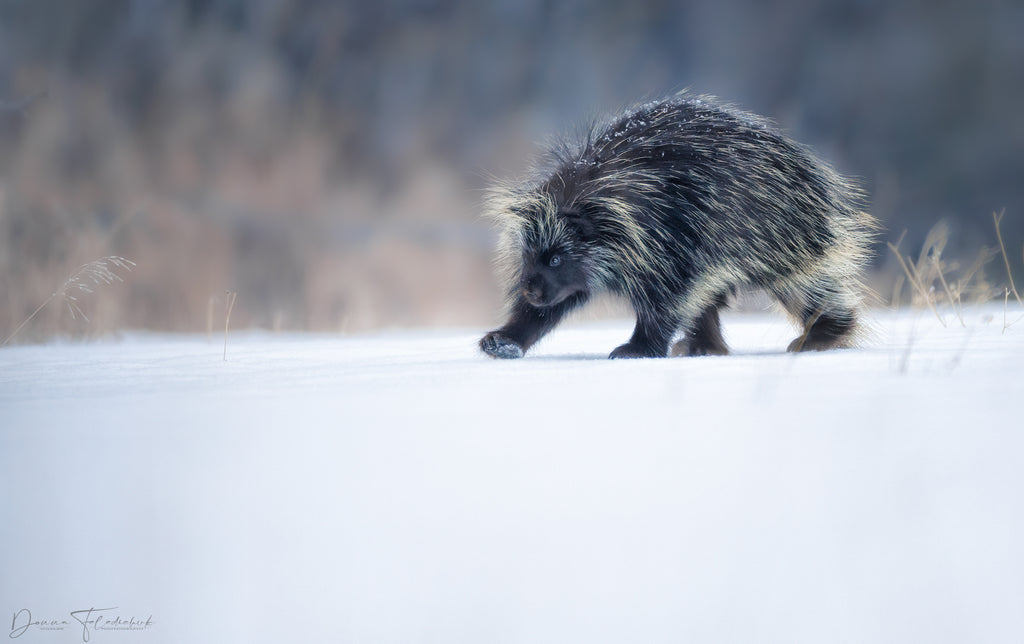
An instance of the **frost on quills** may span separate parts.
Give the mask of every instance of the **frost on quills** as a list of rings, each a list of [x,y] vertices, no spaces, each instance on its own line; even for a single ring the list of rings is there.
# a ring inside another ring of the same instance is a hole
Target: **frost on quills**
[[[858,309],[864,289],[859,280],[877,223],[863,209],[863,197],[858,188],[804,148],[772,128],[765,120],[704,98],[677,96],[635,107],[579,138],[552,146],[543,165],[525,182],[497,186],[489,192],[485,209],[501,229],[498,263],[507,292],[508,322],[481,338],[480,349],[495,358],[519,358],[572,311],[602,290],[618,294],[629,300],[638,318],[631,339],[611,352],[610,358],[665,357],[672,345],[672,355],[727,354],[717,313],[738,288],[760,288],[778,300],[803,330],[789,345],[789,351],[823,350],[851,345],[856,334]]]

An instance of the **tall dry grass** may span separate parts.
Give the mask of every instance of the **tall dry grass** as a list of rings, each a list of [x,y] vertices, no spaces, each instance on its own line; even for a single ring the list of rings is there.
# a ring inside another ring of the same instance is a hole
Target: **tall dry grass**
[[[82,309],[81,298],[94,293],[98,287],[124,281],[117,271],[129,271],[136,265],[133,261],[117,256],[107,256],[81,265],[70,274],[59,287],[26,317],[4,340],[2,344],[6,345],[49,304],[55,300],[63,303],[72,319],[81,319],[88,322],[88,318]]]
[[[894,279],[890,303],[893,307],[908,305],[919,308],[928,308],[945,327],[948,322],[946,313],[951,312],[961,326],[966,326],[962,311],[965,303],[981,303],[1002,299],[1006,308],[1011,293],[1023,311],[1024,304],[1015,286],[1010,256],[1004,243],[1000,225],[1006,210],[993,214],[994,236],[998,245],[982,248],[972,262],[966,263],[942,257],[949,240],[949,226],[941,220],[930,229],[915,260],[909,255],[904,255],[901,245],[906,232],[894,243],[888,241],[887,246],[899,263],[903,272]],[[989,265],[996,257],[1001,257],[1005,268],[1005,283]],[[1004,329],[1022,318],[1010,319],[1004,314]]]
[[[501,303],[490,272],[490,230],[476,215],[478,192],[452,169],[442,165],[417,168],[388,190],[338,169],[331,131],[315,120],[292,119],[274,133],[250,137],[274,117],[259,100],[212,108],[207,115],[193,108],[162,124],[161,132],[140,134],[111,123],[116,107],[100,94],[75,106],[50,98],[34,104],[26,114],[16,154],[5,159],[6,170],[0,178],[0,334],[27,342],[58,334],[82,337],[128,327],[187,332],[205,330],[209,297],[228,290],[241,294],[231,320],[238,326],[325,331],[355,331],[386,326],[490,323]],[[40,301],[74,268],[100,255],[139,259],[127,285],[89,303],[88,322],[47,309],[32,314]],[[210,128],[231,119],[237,132],[220,135]]]

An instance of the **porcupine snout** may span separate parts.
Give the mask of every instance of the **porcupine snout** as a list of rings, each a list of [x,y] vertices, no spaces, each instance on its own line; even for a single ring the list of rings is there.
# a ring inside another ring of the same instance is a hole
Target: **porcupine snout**
[[[543,280],[539,276],[535,275],[524,281],[521,291],[524,298],[533,306],[543,306],[545,299]]]

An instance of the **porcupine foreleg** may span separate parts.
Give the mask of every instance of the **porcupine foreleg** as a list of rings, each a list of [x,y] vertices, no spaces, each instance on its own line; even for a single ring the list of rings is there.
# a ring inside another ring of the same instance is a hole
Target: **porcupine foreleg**
[[[486,353],[496,358],[521,358],[527,350],[558,324],[567,313],[585,303],[588,298],[585,293],[578,293],[551,307],[533,307],[518,294],[513,302],[509,321],[499,329],[488,333],[479,341],[480,348]]]
[[[609,356],[609,359],[655,357],[666,357],[669,343],[675,333],[679,321],[677,316],[665,312],[668,307],[645,307],[638,310],[637,322],[633,333],[629,341],[613,350]]]

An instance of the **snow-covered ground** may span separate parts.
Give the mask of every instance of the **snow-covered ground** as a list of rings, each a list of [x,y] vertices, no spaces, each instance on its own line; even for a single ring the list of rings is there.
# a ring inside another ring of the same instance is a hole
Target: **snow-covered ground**
[[[130,335],[118,341],[0,348],[0,617],[0,633],[29,621],[66,621],[62,633],[28,626],[19,639],[26,642],[82,642],[84,629],[69,612],[96,607],[89,633],[92,642],[589,642],[1022,642],[1024,630],[1024,320],[1004,330],[1002,307],[967,311],[965,329],[948,310],[944,329],[930,312],[873,313],[873,334],[861,349],[795,356],[781,352],[795,332],[781,316],[724,316],[732,356],[631,361],[603,359],[631,333],[630,321],[560,328],[523,361],[493,361],[475,351],[479,331],[389,333],[357,337],[232,333],[224,362],[222,338]],[[153,621],[145,630],[110,632],[132,619]]]

